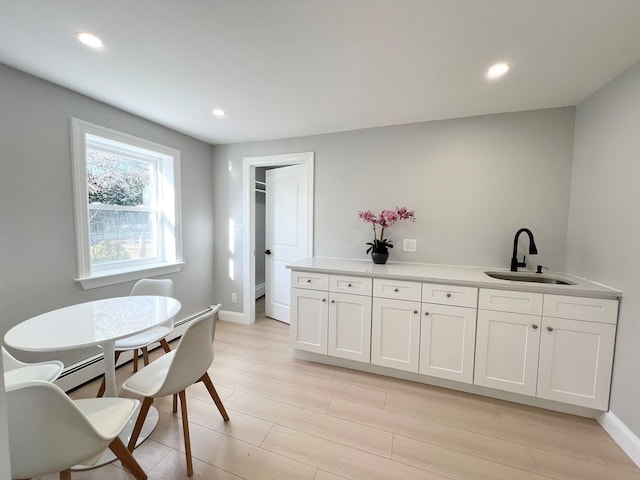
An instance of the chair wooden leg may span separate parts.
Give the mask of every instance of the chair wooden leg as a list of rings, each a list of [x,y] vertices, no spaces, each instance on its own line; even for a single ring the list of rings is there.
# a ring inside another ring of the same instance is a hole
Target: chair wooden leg
[[[198,380],[203,382],[205,385],[224,420],[224,421],[228,421],[229,417],[223,404],[207,372]]]
[[[142,404],[136,423],[132,432],[130,440],[127,448],[131,453],[135,449],[136,443],[141,432],[142,428],[150,407],[153,402],[153,398],[149,397],[145,397]]]
[[[137,480],[146,480],[147,476],[145,472],[118,436],[109,445],[110,449],[122,463],[124,467],[132,473]]]
[[[136,373],[137,373],[138,369],[138,349],[134,349],[133,352],[133,372]]]
[[[169,353],[171,350],[171,349],[166,339],[164,338],[163,337],[160,341],[160,344],[165,352],[165,353]]]
[[[147,347],[142,347],[143,359],[144,364],[145,366],[149,365],[149,355]]]
[[[191,450],[189,429],[186,399],[186,394],[185,389],[179,393],[181,408],[183,426],[187,468],[187,474],[190,478],[193,474],[192,455]]]
[[[173,402],[172,409],[173,413],[177,413],[177,404],[178,396],[177,394],[173,394]]]
[[[72,470],[69,469],[59,472],[59,479],[62,480],[71,480],[71,471]]]
[[[97,398],[103,397],[105,392],[106,386],[106,380],[104,376],[103,375],[102,381],[97,394]],[[117,363],[118,359],[122,352],[120,351],[116,351],[114,356],[115,360],[114,359],[114,364]]]

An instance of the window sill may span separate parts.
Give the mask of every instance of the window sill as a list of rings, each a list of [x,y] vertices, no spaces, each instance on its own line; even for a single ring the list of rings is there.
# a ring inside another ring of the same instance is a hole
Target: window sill
[[[138,269],[132,270],[113,272],[104,272],[100,274],[89,277],[76,278],[75,281],[81,284],[84,290],[113,285],[141,279],[143,278],[177,272],[181,270],[185,262],[177,262],[173,263],[142,267]]]

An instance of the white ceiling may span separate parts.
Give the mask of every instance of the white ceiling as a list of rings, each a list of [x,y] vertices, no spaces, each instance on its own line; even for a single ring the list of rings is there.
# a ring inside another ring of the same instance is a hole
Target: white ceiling
[[[0,0],[0,62],[14,67],[214,144],[279,138],[492,113],[575,105],[640,59],[640,0],[107,0]],[[512,71],[500,81],[488,82],[483,75],[490,64],[501,60],[512,64]],[[105,42],[103,51],[93,51],[75,41],[75,32],[90,31]],[[229,113],[223,120],[210,115],[213,107],[221,107]]]

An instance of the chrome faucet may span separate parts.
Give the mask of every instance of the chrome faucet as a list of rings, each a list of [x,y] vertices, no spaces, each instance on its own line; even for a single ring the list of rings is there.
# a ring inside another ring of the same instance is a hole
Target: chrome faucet
[[[511,266],[510,270],[513,272],[517,272],[518,267],[526,267],[526,256],[523,256],[523,262],[518,262],[517,257],[517,253],[518,241],[520,234],[524,232],[528,234],[529,240],[529,254],[533,255],[538,253],[537,248],[535,244],[533,234],[529,229],[525,228],[520,228],[516,233],[514,238],[513,251],[511,261]]]

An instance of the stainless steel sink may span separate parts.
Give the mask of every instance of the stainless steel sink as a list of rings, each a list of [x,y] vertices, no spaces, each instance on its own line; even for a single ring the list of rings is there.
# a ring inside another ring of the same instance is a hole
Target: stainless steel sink
[[[496,279],[512,281],[528,282],[563,285],[575,285],[575,283],[567,280],[540,274],[536,274],[512,272],[494,272],[488,271],[484,274]]]

